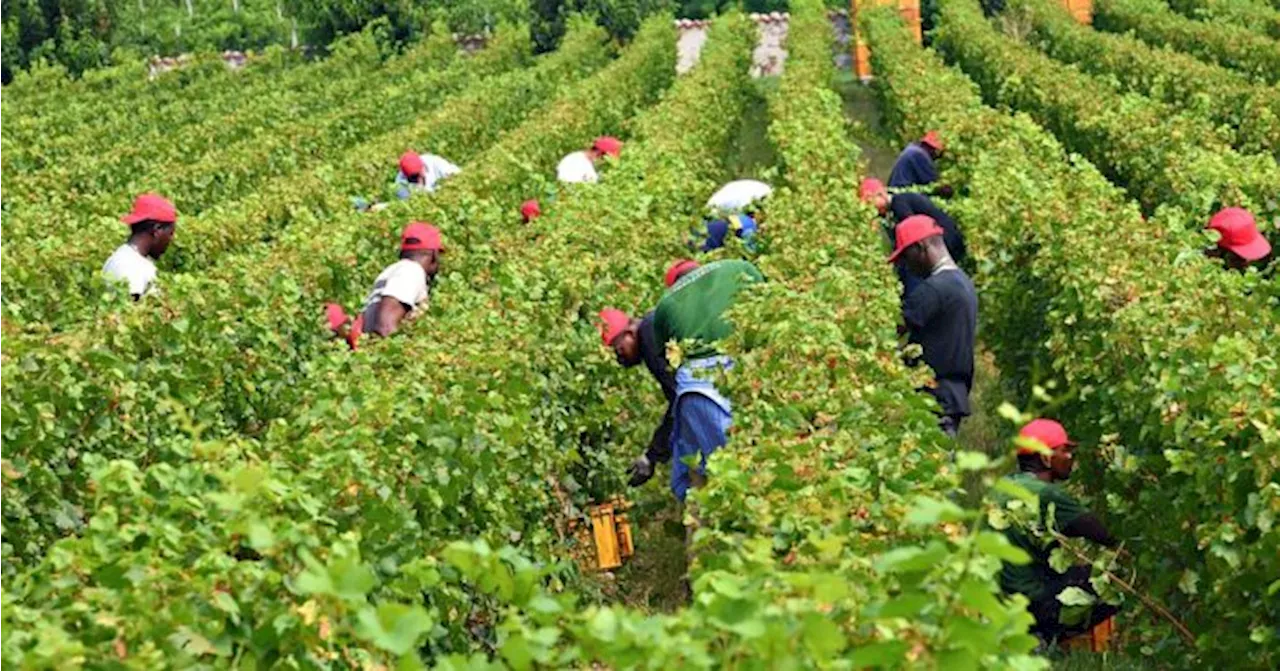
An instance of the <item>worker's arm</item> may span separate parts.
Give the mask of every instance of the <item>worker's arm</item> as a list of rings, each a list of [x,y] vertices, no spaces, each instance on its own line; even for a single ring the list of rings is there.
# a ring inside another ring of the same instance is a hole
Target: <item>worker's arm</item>
[[[391,335],[398,327],[402,319],[407,315],[411,308],[393,296],[383,296],[378,305],[378,313],[377,326],[374,332],[383,337]]]
[[[1097,517],[1091,513],[1085,513],[1064,526],[1062,530],[1064,536],[1076,538],[1084,538],[1108,547],[1115,547],[1117,543],[1115,539]]]

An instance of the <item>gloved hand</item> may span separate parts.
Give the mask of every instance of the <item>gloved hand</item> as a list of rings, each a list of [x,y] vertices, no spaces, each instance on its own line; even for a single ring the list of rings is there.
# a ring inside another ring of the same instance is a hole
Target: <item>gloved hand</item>
[[[642,454],[641,456],[637,457],[630,467],[629,472],[630,477],[628,483],[629,487],[637,487],[643,485],[653,477],[654,473],[654,468],[647,456]]]
[[[954,195],[954,188],[950,185],[940,185],[935,190],[935,194],[940,197],[946,199],[951,199]]]

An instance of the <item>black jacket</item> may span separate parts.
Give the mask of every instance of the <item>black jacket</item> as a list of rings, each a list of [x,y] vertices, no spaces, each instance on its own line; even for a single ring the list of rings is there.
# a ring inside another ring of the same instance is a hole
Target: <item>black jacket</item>
[[[676,396],[676,387],[675,376],[666,358],[665,343],[658,342],[654,329],[654,313],[650,312],[642,318],[638,331],[641,356],[650,373],[659,384],[667,401],[667,405],[662,422],[654,431],[645,456],[654,464],[668,461],[671,457],[672,451],[670,440],[674,419],[673,413]]]

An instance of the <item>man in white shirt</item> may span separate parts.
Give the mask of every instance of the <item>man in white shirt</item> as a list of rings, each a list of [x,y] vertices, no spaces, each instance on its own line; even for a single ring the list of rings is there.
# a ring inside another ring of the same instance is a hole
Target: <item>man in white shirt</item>
[[[108,279],[127,283],[131,295],[136,301],[149,290],[157,275],[155,261],[164,253],[172,240],[176,227],[176,211],[172,203],[159,195],[147,193],[136,198],[131,212],[121,217],[121,221],[130,226],[130,236],[127,242],[116,249],[104,265],[102,272]]]
[[[439,230],[434,226],[421,222],[412,222],[403,229],[399,260],[381,271],[363,305],[361,313],[351,320],[337,304],[329,304],[326,308],[330,328],[348,341],[353,350],[361,335],[366,331],[385,337],[393,333],[404,319],[422,313],[429,297],[430,285],[438,272],[440,255],[444,250]]]
[[[412,151],[403,153],[399,161],[399,171],[395,180],[397,197],[402,200],[408,199],[415,191],[433,192],[440,181],[460,172],[460,168],[442,157],[432,154],[418,154]]]
[[[707,203],[707,208],[725,214],[740,214],[746,212],[749,206],[769,196],[772,192],[772,188],[767,184],[756,180],[745,179],[732,181],[724,185],[711,196]]]
[[[594,164],[605,154],[615,158],[619,157],[622,144],[617,138],[609,136],[603,136],[596,139],[588,149],[572,153],[564,157],[557,166],[557,180],[563,183],[596,183],[599,178]]]

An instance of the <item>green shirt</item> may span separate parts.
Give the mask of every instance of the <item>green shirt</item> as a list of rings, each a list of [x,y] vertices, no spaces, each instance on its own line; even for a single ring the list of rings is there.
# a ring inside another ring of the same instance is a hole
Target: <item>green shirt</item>
[[[1058,545],[1045,530],[1047,521],[1053,519],[1053,530],[1061,532],[1068,524],[1090,513],[1080,502],[1059,486],[1042,480],[1029,473],[1020,472],[1006,477],[1039,498],[1039,510],[1033,525],[1030,529],[1025,522],[1013,520],[1004,532],[1011,543],[1027,552],[1032,559],[1030,563],[1021,566],[1004,563],[1000,577],[1001,586],[1007,593],[1022,593],[1033,599],[1043,598],[1048,589],[1047,578],[1055,573],[1049,563],[1050,552]],[[1009,497],[997,493],[997,499],[1002,503],[1008,501]]]
[[[654,325],[657,341],[661,343],[691,341],[695,343],[684,354],[689,360],[718,354],[715,343],[731,333],[732,327],[722,315],[733,302],[739,290],[747,284],[763,281],[763,276],[753,264],[741,260],[723,260],[704,265],[686,274],[664,295],[656,307]]]

